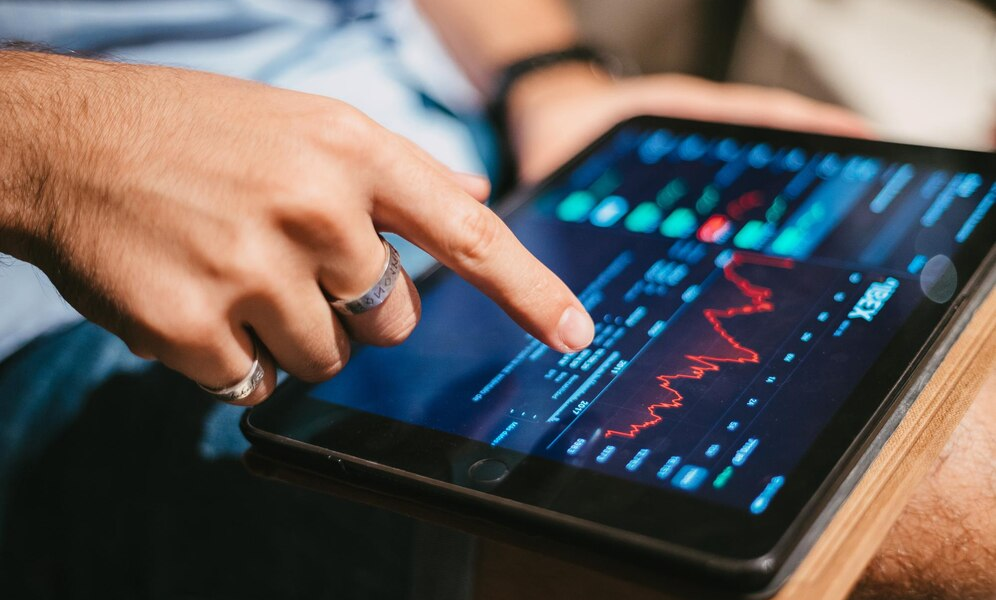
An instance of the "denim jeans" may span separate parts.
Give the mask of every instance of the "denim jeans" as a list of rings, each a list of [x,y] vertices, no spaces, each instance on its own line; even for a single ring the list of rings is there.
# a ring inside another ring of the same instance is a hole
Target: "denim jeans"
[[[0,598],[387,598],[426,597],[461,597],[469,587],[465,565],[438,564],[438,548],[470,547],[465,537],[397,515],[249,475],[239,458],[248,445],[237,428],[241,409],[207,400],[192,383],[160,365],[134,357],[121,341],[93,324],[84,322],[40,338],[0,364]],[[451,578],[448,583],[426,582],[426,572]]]

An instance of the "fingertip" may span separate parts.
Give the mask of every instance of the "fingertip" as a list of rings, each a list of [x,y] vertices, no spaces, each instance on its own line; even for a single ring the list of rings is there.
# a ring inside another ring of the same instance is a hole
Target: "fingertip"
[[[594,337],[594,323],[589,313],[572,305],[563,312],[558,323],[557,332],[560,342],[560,350],[564,352],[574,352],[582,349],[590,345]]]

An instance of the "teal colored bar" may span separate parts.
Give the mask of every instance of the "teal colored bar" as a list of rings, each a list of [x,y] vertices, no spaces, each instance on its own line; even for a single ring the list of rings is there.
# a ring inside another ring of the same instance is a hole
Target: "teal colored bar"
[[[595,205],[595,197],[589,192],[585,190],[579,190],[571,193],[563,199],[556,209],[556,214],[559,219],[570,222],[579,222],[585,220],[592,209]]]
[[[655,231],[660,223],[662,218],[662,211],[655,203],[649,202],[645,202],[638,205],[626,218],[623,225],[630,231],[641,233],[651,233]]]
[[[677,208],[663,221],[660,230],[663,235],[673,238],[686,238],[692,234],[696,229],[698,225],[697,218],[692,210],[685,208]]]

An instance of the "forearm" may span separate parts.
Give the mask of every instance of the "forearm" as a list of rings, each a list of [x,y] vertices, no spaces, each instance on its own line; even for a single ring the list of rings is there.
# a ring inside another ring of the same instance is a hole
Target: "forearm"
[[[33,92],[33,82],[38,72],[47,68],[32,54],[3,50],[0,54],[0,139],[3,143],[3,150],[0,154],[0,251],[13,254],[23,254],[23,246],[36,227],[37,213],[42,209],[38,200],[46,179],[38,131],[44,131],[42,110],[38,106],[45,101]]]
[[[92,193],[96,176],[114,167],[107,151],[108,141],[132,125],[122,111],[129,88],[135,85],[135,67],[46,53],[7,49],[0,51],[0,134],[4,147],[0,155],[0,250],[48,269],[57,258],[52,251],[60,242],[72,239],[72,229],[79,224],[74,190]]]

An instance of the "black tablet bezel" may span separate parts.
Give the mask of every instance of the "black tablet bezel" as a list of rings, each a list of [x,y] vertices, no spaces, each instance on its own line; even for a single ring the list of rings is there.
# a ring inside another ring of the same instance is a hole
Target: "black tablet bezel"
[[[996,211],[991,211],[977,226],[977,234],[969,238],[953,261],[958,274],[973,272],[973,278],[959,282],[958,293],[944,305],[924,299],[801,460],[765,513],[756,516],[743,510],[710,503],[664,488],[652,487],[406,423],[307,397],[308,386],[295,381],[283,385],[271,400],[247,416],[246,425],[257,436],[264,432],[273,440],[345,460],[358,466],[451,492],[463,492],[481,502],[501,505],[509,510],[530,512],[540,519],[555,521],[570,530],[675,559],[707,573],[729,576],[730,580],[760,582],[778,568],[788,551],[811,523],[892,411],[918,367],[960,304],[978,290],[980,278],[996,259],[990,239],[982,233],[996,229]],[[521,191],[497,207],[502,217],[514,219],[516,209],[540,196],[547,183],[580,164],[621,128],[634,127],[727,136],[779,144],[792,144],[811,150],[867,154],[952,169],[996,174],[993,154],[907,145],[759,128],[639,116],[619,124],[537,187]],[[493,456],[515,466],[506,478],[495,484],[474,482],[465,472],[470,463]],[[441,268],[419,279],[419,288],[426,289],[453,273]],[[643,515],[652,514],[664,502],[670,518],[648,523]],[[302,441],[299,424],[307,422],[317,430]]]

